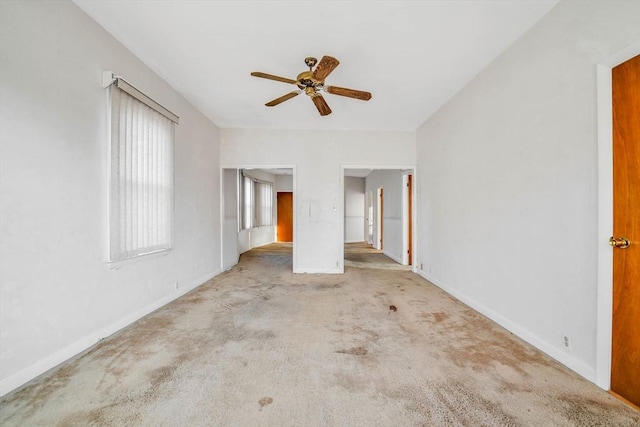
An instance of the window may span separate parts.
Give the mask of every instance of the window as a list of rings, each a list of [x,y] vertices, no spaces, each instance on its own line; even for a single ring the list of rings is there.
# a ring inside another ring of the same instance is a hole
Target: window
[[[110,88],[111,120],[109,199],[109,261],[118,261],[142,255],[172,249],[173,210],[173,163],[174,125],[178,118],[122,80],[116,79]]]
[[[263,226],[269,226],[273,225],[273,184],[261,182],[256,182],[255,187],[256,185],[256,224],[258,227]]]
[[[240,229],[249,229],[254,227],[273,226],[273,184],[268,182],[261,181],[243,173],[240,175],[242,184],[240,190],[239,217]]]
[[[254,181],[250,177],[244,176],[243,179],[243,210],[242,208],[243,216],[243,229],[249,229],[253,227],[254,203]]]

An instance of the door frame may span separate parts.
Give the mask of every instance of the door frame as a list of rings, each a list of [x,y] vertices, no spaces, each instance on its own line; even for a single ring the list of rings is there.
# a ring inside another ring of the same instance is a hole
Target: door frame
[[[370,191],[365,191],[365,218],[366,216],[365,232],[366,240],[367,244],[371,244],[373,247],[373,205],[373,190],[368,190]]]
[[[598,263],[597,286],[596,351],[595,384],[606,390],[610,390],[611,371],[613,296],[613,254],[608,242],[613,230],[613,169],[612,162],[613,158],[612,81],[612,69],[616,66],[639,54],[640,54],[640,41],[632,44],[597,64],[596,75],[597,97],[597,133],[598,165],[598,228],[597,237]]]
[[[345,207],[344,200],[344,187],[345,169],[359,169],[382,170],[400,170],[404,174],[412,174],[412,216],[413,220],[412,235],[412,248],[413,264],[410,271],[417,272],[416,267],[419,254],[417,248],[417,239],[416,235],[418,226],[417,211],[418,202],[417,193],[418,180],[417,175],[416,166],[404,164],[394,165],[384,164],[386,165],[362,164],[340,164],[338,204],[340,218],[344,218]],[[341,240],[338,241],[339,249],[339,272],[344,274],[344,220],[339,222]],[[377,192],[373,191],[373,198],[377,197]],[[294,180],[294,189],[295,187],[295,178]],[[374,203],[374,211],[376,210]]]
[[[376,187],[376,201],[377,199],[376,209],[377,211],[375,216],[377,221],[376,222],[376,242],[375,248],[381,252],[384,248],[383,240],[384,238],[384,228],[383,224],[384,220],[384,187]]]
[[[412,250],[413,230],[413,217],[412,206],[414,201],[413,194],[413,187],[414,181],[412,171],[402,171],[403,185],[403,190],[402,194],[403,204],[402,212],[403,222],[403,265],[413,265],[413,254]],[[409,187],[411,192],[405,190]]]
[[[224,173],[224,169],[292,169],[292,182],[293,204],[293,238],[292,257],[293,273],[297,273],[297,253],[296,236],[297,232],[296,219],[296,199],[297,173],[295,164],[241,164],[221,164],[219,167],[220,193],[220,265],[223,266],[224,242],[224,208]],[[274,201],[277,193],[274,184]]]

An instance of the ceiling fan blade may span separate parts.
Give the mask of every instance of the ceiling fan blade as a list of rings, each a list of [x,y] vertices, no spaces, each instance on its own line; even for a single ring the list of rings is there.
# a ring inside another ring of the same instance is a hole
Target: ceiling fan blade
[[[286,83],[295,84],[298,82],[295,80],[290,79],[273,75],[265,73],[259,72],[252,72],[251,74],[252,76],[278,81]]]
[[[326,86],[325,89],[328,93],[341,96],[358,99],[366,101],[372,97],[371,93],[352,89],[333,86]]]
[[[265,104],[266,106],[271,107],[275,106],[298,95],[301,91],[294,91],[287,94],[273,100]]]
[[[324,81],[327,76],[338,66],[340,62],[336,58],[328,56],[324,56],[318,64],[313,72],[313,78],[319,81]]]
[[[332,112],[330,108],[323,97],[319,94],[316,95],[311,97],[312,100],[319,112],[321,116],[325,116],[331,114],[331,111]]]

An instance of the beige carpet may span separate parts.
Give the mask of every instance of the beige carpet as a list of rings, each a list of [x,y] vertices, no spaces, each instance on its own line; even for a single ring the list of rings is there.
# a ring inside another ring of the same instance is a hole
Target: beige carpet
[[[345,244],[344,255],[344,263],[345,267],[365,268],[411,271],[411,266],[402,265],[382,253],[383,251],[373,249],[371,245],[363,242]]]
[[[292,275],[290,250],[277,246],[244,254],[237,266],[59,367],[0,400],[0,424],[4,426],[74,425],[141,426],[504,426],[514,425],[545,426],[638,426],[640,414],[544,355],[409,271],[347,268],[344,275]]]

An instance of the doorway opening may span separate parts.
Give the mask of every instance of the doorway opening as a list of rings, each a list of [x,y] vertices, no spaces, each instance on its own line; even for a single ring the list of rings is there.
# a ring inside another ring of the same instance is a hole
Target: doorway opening
[[[366,237],[366,241],[369,245],[373,245],[373,229],[374,225],[373,214],[373,191],[369,190],[366,194]]]
[[[276,244],[283,247],[278,250],[291,253],[292,270],[295,271],[296,264],[294,196],[295,192],[295,167],[277,166],[234,165],[221,167],[221,223],[222,227],[221,256],[223,269],[228,270],[238,262],[240,255],[248,251]],[[279,209],[280,193],[289,195],[288,207]],[[287,222],[286,236],[282,230],[283,240],[278,240],[278,223]]]
[[[413,215],[414,203],[413,168],[385,168],[343,167],[344,210],[343,257],[344,266],[362,265],[366,257],[380,268],[390,268],[382,264],[388,263],[411,270],[414,256]]]

